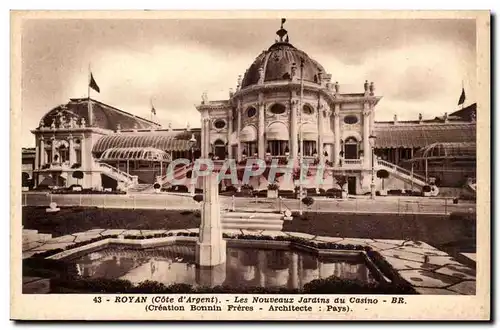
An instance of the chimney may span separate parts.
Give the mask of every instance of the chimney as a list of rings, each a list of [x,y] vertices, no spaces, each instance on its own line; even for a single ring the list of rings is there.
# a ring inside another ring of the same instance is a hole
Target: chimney
[[[398,123],[398,118],[396,114],[394,116],[393,123],[396,124]]]

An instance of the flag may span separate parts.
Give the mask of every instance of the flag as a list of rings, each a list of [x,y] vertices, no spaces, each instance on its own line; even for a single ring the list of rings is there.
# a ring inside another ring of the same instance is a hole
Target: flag
[[[154,115],[156,115],[156,110],[153,104],[152,106],[151,113]]]
[[[100,89],[95,80],[94,79],[93,75],[91,72],[90,78],[89,87],[93,89],[97,92],[100,93]]]
[[[285,17],[284,19],[283,17],[281,20],[282,27],[283,25],[286,21]]]
[[[460,105],[464,104],[466,97],[465,92],[463,87],[462,90],[458,103],[458,105]]]

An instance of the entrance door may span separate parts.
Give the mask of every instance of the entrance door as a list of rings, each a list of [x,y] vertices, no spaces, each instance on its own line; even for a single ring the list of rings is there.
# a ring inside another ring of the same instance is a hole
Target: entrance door
[[[347,184],[348,182],[348,194],[351,195],[355,195],[356,193],[356,177],[348,177]]]
[[[358,142],[353,138],[348,138],[345,142],[344,146],[345,152],[345,159],[358,159]]]

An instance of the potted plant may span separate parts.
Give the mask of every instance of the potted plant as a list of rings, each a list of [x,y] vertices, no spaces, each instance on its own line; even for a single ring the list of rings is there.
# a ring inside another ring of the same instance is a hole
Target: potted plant
[[[347,179],[345,175],[339,175],[334,177],[337,183],[342,192],[341,193],[342,199],[346,199],[348,194],[347,185],[346,187],[347,181]]]
[[[423,185],[422,191],[422,195],[425,197],[430,197],[431,195],[431,186],[427,185],[425,185],[424,187]]]
[[[197,195],[193,196],[193,200],[197,202],[197,203],[201,203],[199,202],[203,201],[203,195],[201,194],[195,194]]]
[[[269,198],[277,198],[278,196],[278,191],[279,187],[277,183],[271,183],[268,185],[267,196]]]
[[[161,191],[161,184],[157,182],[153,185],[153,187],[155,191],[155,193],[160,193]]]
[[[380,195],[383,196],[387,196],[387,191],[384,184],[385,179],[389,177],[389,173],[387,170],[381,169],[382,170],[378,170],[376,174],[377,178],[383,179],[382,180],[382,188],[380,191]]]

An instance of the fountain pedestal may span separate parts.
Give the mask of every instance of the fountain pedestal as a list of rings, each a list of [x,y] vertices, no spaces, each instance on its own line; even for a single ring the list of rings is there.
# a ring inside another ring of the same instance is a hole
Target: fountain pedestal
[[[212,173],[211,175],[203,177],[204,197],[202,204],[201,215],[201,222],[199,230],[199,238],[196,247],[196,263],[200,266],[215,266],[225,263],[226,259],[226,242],[222,236],[222,229],[220,211],[220,206],[218,192],[217,173]]]

